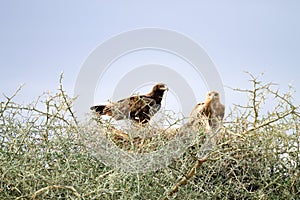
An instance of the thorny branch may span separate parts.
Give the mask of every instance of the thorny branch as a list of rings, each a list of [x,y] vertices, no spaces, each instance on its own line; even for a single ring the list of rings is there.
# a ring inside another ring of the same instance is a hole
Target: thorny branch
[[[169,193],[169,196],[171,196],[175,194],[177,191],[178,193],[179,188],[187,184],[189,179],[191,179],[195,174],[197,170],[201,167],[203,163],[207,161],[208,159],[209,158],[205,157],[201,159],[198,159],[193,167],[186,176],[181,179],[172,189]]]

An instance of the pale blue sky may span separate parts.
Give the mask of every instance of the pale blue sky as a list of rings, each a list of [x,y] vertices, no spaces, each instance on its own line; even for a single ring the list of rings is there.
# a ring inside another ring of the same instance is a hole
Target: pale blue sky
[[[0,92],[9,95],[22,83],[26,84],[18,98],[18,100],[28,102],[46,90],[56,91],[58,84],[59,73],[64,72],[64,85],[68,92],[72,95],[76,78],[83,63],[90,53],[100,44],[113,36],[122,32],[145,27],[155,27],[177,31],[190,37],[204,48],[217,67],[224,84],[233,87],[245,87],[250,84],[246,81],[250,78],[242,71],[248,71],[254,74],[265,72],[264,80],[279,83],[284,90],[290,82],[294,85],[297,91],[296,100],[299,104],[300,82],[299,78],[300,70],[300,1],[267,0],[248,1],[234,0],[224,1],[201,1],[197,0],[183,1],[78,1],[71,0],[25,1],[8,1],[0,0],[0,64],[2,76],[0,80]],[[226,104],[230,105],[238,98],[226,89]]]

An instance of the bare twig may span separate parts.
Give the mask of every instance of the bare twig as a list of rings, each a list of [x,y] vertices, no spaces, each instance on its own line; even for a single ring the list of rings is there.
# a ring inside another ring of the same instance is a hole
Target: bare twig
[[[295,112],[293,111],[295,110],[290,110],[290,111],[282,115],[280,115],[276,118],[272,120],[270,120],[256,127],[254,127],[244,132],[243,134],[245,134],[252,131],[257,130],[261,128],[269,125],[280,120],[281,119],[282,119]]]
[[[71,115],[73,120],[74,120],[75,124],[78,125],[77,119],[74,114],[71,107],[72,107],[72,103],[71,105],[67,100],[67,98],[63,89],[63,85],[62,87],[63,83],[62,85],[63,74],[61,74],[59,82],[60,82],[60,86],[59,89],[62,96],[65,104],[66,104],[67,108],[67,109]]]
[[[22,110],[32,111],[36,112],[45,116],[49,116],[55,118],[56,118],[63,121],[68,125],[70,125],[70,123],[67,119],[62,116],[59,116],[55,114],[51,114],[40,110],[34,107],[21,107],[9,105],[8,107],[7,105],[7,109],[11,109]]]

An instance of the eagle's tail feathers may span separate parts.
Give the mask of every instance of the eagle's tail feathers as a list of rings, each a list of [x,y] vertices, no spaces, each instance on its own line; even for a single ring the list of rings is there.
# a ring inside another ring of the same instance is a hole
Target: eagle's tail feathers
[[[103,112],[103,111],[106,106],[107,105],[98,105],[90,107],[91,110],[93,110],[98,113],[102,115],[102,114],[106,114],[104,113]]]

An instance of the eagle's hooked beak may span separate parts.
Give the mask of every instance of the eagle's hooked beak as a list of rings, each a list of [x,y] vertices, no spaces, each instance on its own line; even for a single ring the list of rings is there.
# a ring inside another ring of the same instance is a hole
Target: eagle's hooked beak
[[[212,101],[215,97],[215,94],[212,94],[211,97]]]
[[[170,89],[166,86],[163,87],[159,89],[168,91]]]

